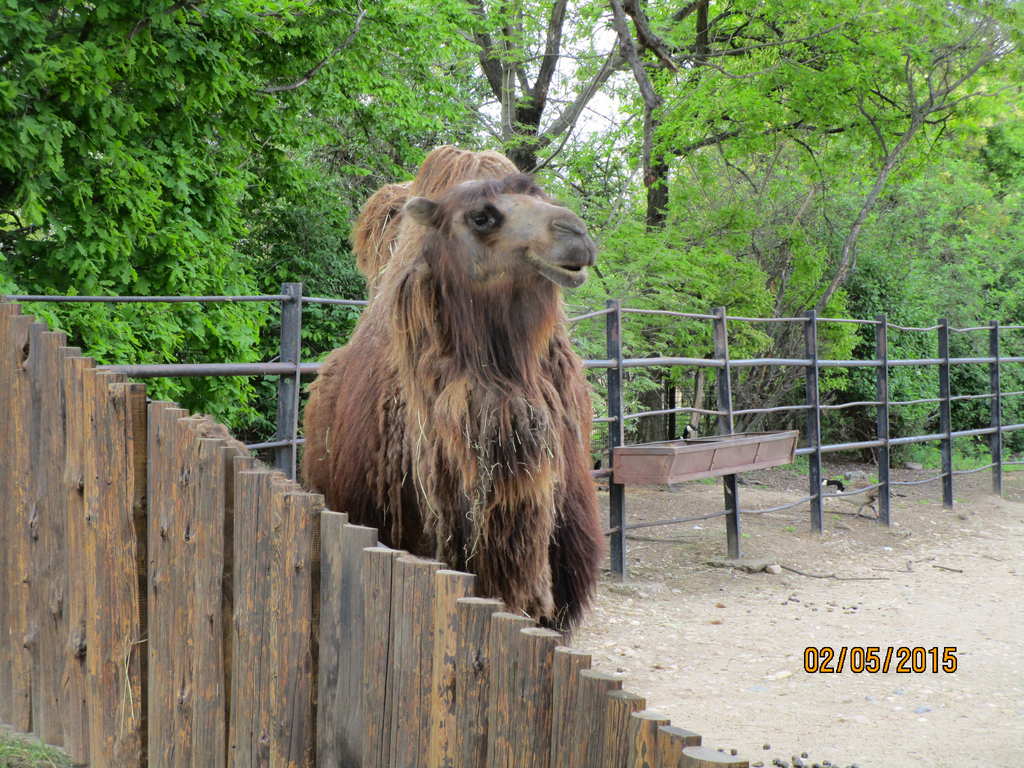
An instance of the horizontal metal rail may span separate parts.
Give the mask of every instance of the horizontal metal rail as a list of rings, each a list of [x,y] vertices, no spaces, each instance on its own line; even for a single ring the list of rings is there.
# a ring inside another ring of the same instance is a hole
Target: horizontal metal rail
[[[841,498],[859,495],[872,491],[877,490],[882,487],[882,483],[880,482],[874,484],[862,486],[848,490],[822,494],[822,498]]]
[[[303,304],[337,305],[348,306],[368,306],[369,300],[354,300],[314,297],[307,297],[303,296],[301,300]]]
[[[897,486],[916,486],[943,479],[945,476],[944,472],[940,474],[917,480],[903,481],[896,481],[890,480],[890,485]]]
[[[824,404],[820,405],[821,410],[839,410],[852,407],[861,406],[877,406],[883,404],[879,401],[850,401],[852,402],[837,404]]]
[[[0,301],[70,303],[221,303],[248,302],[278,302],[291,298],[283,294],[272,295],[238,296],[65,296],[43,295],[0,295]]]
[[[783,511],[809,502],[814,498],[811,496],[807,496],[798,500],[780,505],[765,508],[755,509],[741,508],[742,514],[763,514],[772,512]]]
[[[603,316],[608,314],[613,310],[607,309],[598,310],[575,316],[568,318],[568,322],[572,323],[584,320],[585,319],[593,318]]]
[[[976,473],[984,470],[993,468],[995,465],[995,463],[991,463],[975,468],[970,469],[954,470],[952,472],[953,475],[964,475]]]
[[[320,369],[321,363],[303,363],[299,364],[263,362],[264,363],[209,363],[187,364],[151,364],[97,365],[98,369],[123,374],[132,378],[167,378],[212,376],[216,377],[239,376],[275,376],[290,375],[294,377],[297,367],[301,375],[313,375]]]
[[[716,319],[714,315],[695,313],[690,313],[666,310],[644,309],[621,307],[621,313],[626,314],[657,315],[679,317],[691,319],[711,320]],[[605,314],[609,311],[605,309]]]

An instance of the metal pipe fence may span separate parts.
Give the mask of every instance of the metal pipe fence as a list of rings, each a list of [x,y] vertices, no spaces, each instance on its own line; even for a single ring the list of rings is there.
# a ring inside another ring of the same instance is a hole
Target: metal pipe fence
[[[824,318],[809,310],[803,317],[761,318],[728,315],[722,306],[710,314],[624,307],[618,299],[609,299],[605,308],[569,317],[570,324],[604,317],[605,358],[584,360],[584,369],[606,370],[607,416],[594,415],[593,424],[606,424],[609,466],[592,472],[595,478],[609,478],[609,525],[611,570],[622,577],[627,573],[627,531],[725,516],[729,557],[740,557],[742,515],[780,511],[809,503],[811,529],[819,533],[824,528],[824,499],[861,494],[864,490],[824,494],[822,487],[822,455],[833,452],[873,449],[877,452],[878,482],[869,488],[877,493],[879,523],[891,525],[891,487],[942,481],[944,507],[953,508],[953,476],[992,470],[992,492],[1002,494],[1003,467],[1024,462],[1003,459],[1003,433],[1024,429],[1024,423],[1003,424],[1003,399],[1024,395],[1024,391],[1001,391],[1003,366],[1024,363],[1024,356],[1001,355],[1000,333],[1009,330],[1024,330],[1024,326],[991,322],[988,326],[952,327],[944,317],[931,326],[903,326],[889,322],[884,314],[872,319]],[[692,414],[716,417],[719,435],[733,434],[736,416],[804,411],[805,415],[805,443],[795,453],[808,458],[808,496],[795,502],[760,510],[741,507],[738,477],[733,474],[723,477],[724,509],[695,517],[628,523],[625,487],[614,481],[613,449],[625,443],[625,422],[647,417]],[[7,295],[0,299],[23,302],[176,303],[268,302],[280,305],[281,321],[278,362],[255,363],[142,364],[97,366],[135,378],[211,376],[278,376],[276,431],[272,440],[247,445],[251,450],[272,450],[274,466],[295,478],[298,461],[300,387],[301,377],[315,375],[321,364],[301,361],[303,307],[313,304],[364,307],[368,301],[303,296],[302,283],[284,283],[281,293],[255,296],[75,296]],[[664,367],[710,368],[716,372],[716,408],[676,407],[627,413],[625,407],[625,370]],[[623,348],[623,316],[651,316],[710,323],[715,356],[708,358],[666,356],[626,358]],[[734,409],[732,387],[735,370],[766,366],[804,369],[805,402],[773,407]],[[805,358],[730,358],[729,323],[791,323],[803,325]],[[847,360],[819,358],[821,323],[848,323],[874,327],[875,355],[869,359]],[[821,370],[829,368],[872,368],[875,372],[875,400],[823,404],[820,391]],[[821,435],[821,413],[853,407],[875,407],[875,439],[825,444]],[[890,477],[891,447],[937,441],[941,451],[941,473],[921,480],[895,481]],[[937,367],[939,385],[936,397],[900,400],[890,398],[890,369],[907,366]],[[939,407],[939,433],[893,437],[890,433],[890,407],[937,403]],[[889,355],[889,331],[936,335],[936,357],[891,359]],[[987,437],[992,462],[971,470],[952,470],[953,440],[966,437]],[[952,428],[952,402],[987,399],[992,403],[989,427],[959,430]],[[962,365],[984,365],[988,367],[989,392],[953,395],[950,386],[951,368]],[[950,334],[982,333],[987,334],[987,357],[951,357]]]

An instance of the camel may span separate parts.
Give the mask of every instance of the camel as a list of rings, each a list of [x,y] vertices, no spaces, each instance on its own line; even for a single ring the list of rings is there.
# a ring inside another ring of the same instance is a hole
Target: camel
[[[416,196],[434,197],[463,181],[475,179],[497,179],[519,172],[514,163],[503,155],[493,151],[474,152],[444,145],[428,154],[413,181],[384,185],[367,200],[357,218],[353,234],[353,248],[357,267],[367,280],[369,296],[373,297],[385,270],[393,257],[402,221],[402,208],[409,198]]]
[[[500,597],[507,605],[559,630],[574,627],[591,599],[604,546],[590,470],[590,399],[580,360],[571,349],[560,291],[583,284],[596,250],[580,218],[548,199],[531,178],[519,173],[458,183],[430,196],[412,195],[403,205],[399,230],[382,266],[375,294],[347,345],[330,353],[312,387],[304,418],[306,443],[302,466],[305,486],[324,494],[329,507],[348,514],[353,522],[377,527],[382,542],[477,574],[476,594]]]

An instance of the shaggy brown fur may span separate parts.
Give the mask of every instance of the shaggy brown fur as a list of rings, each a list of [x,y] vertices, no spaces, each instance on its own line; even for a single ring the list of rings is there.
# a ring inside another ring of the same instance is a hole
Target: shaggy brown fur
[[[353,248],[358,269],[366,277],[370,296],[375,295],[384,269],[393,257],[402,222],[402,209],[406,201],[413,196],[435,197],[461,182],[476,179],[498,179],[518,172],[516,166],[505,156],[493,151],[473,152],[450,146],[443,146],[428,153],[413,182],[384,185],[368,199],[359,213],[353,234]]]
[[[590,400],[580,361],[570,348],[559,285],[577,285],[594,254],[582,222],[567,210],[550,203],[528,177],[517,175],[500,180],[464,183],[431,201],[412,198],[403,212],[423,231],[399,236],[394,259],[348,345],[330,354],[313,388],[305,416],[304,481],[325,494],[329,507],[349,514],[353,521],[377,527],[384,542],[477,573],[479,594],[500,596],[508,606],[565,629],[579,619],[592,594],[603,544],[589,467]]]

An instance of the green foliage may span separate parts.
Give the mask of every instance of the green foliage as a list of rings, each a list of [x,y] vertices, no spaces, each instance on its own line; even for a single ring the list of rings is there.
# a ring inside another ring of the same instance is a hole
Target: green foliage
[[[0,287],[6,292],[74,294],[240,294],[278,291],[279,281],[313,276],[313,288],[348,296],[361,292],[345,239],[353,210],[367,193],[361,179],[394,171],[466,119],[445,72],[466,51],[456,24],[465,18],[465,6],[453,0],[425,7],[396,2],[373,3],[363,14],[357,2],[278,2],[267,8],[240,0],[172,5],[127,0],[94,4],[74,2],[48,6],[12,0],[0,9],[0,240]],[[30,306],[101,362],[250,361],[270,356],[273,313],[264,305],[189,305]],[[254,388],[243,379],[153,381],[150,392],[234,422],[255,416],[247,406]],[[348,158],[325,150],[351,133],[361,136],[362,155]],[[343,338],[352,318],[340,317],[330,334]],[[438,95],[433,109],[423,110],[422,91]],[[390,55],[397,49],[407,53],[403,62]],[[348,195],[336,194],[343,179]]]

